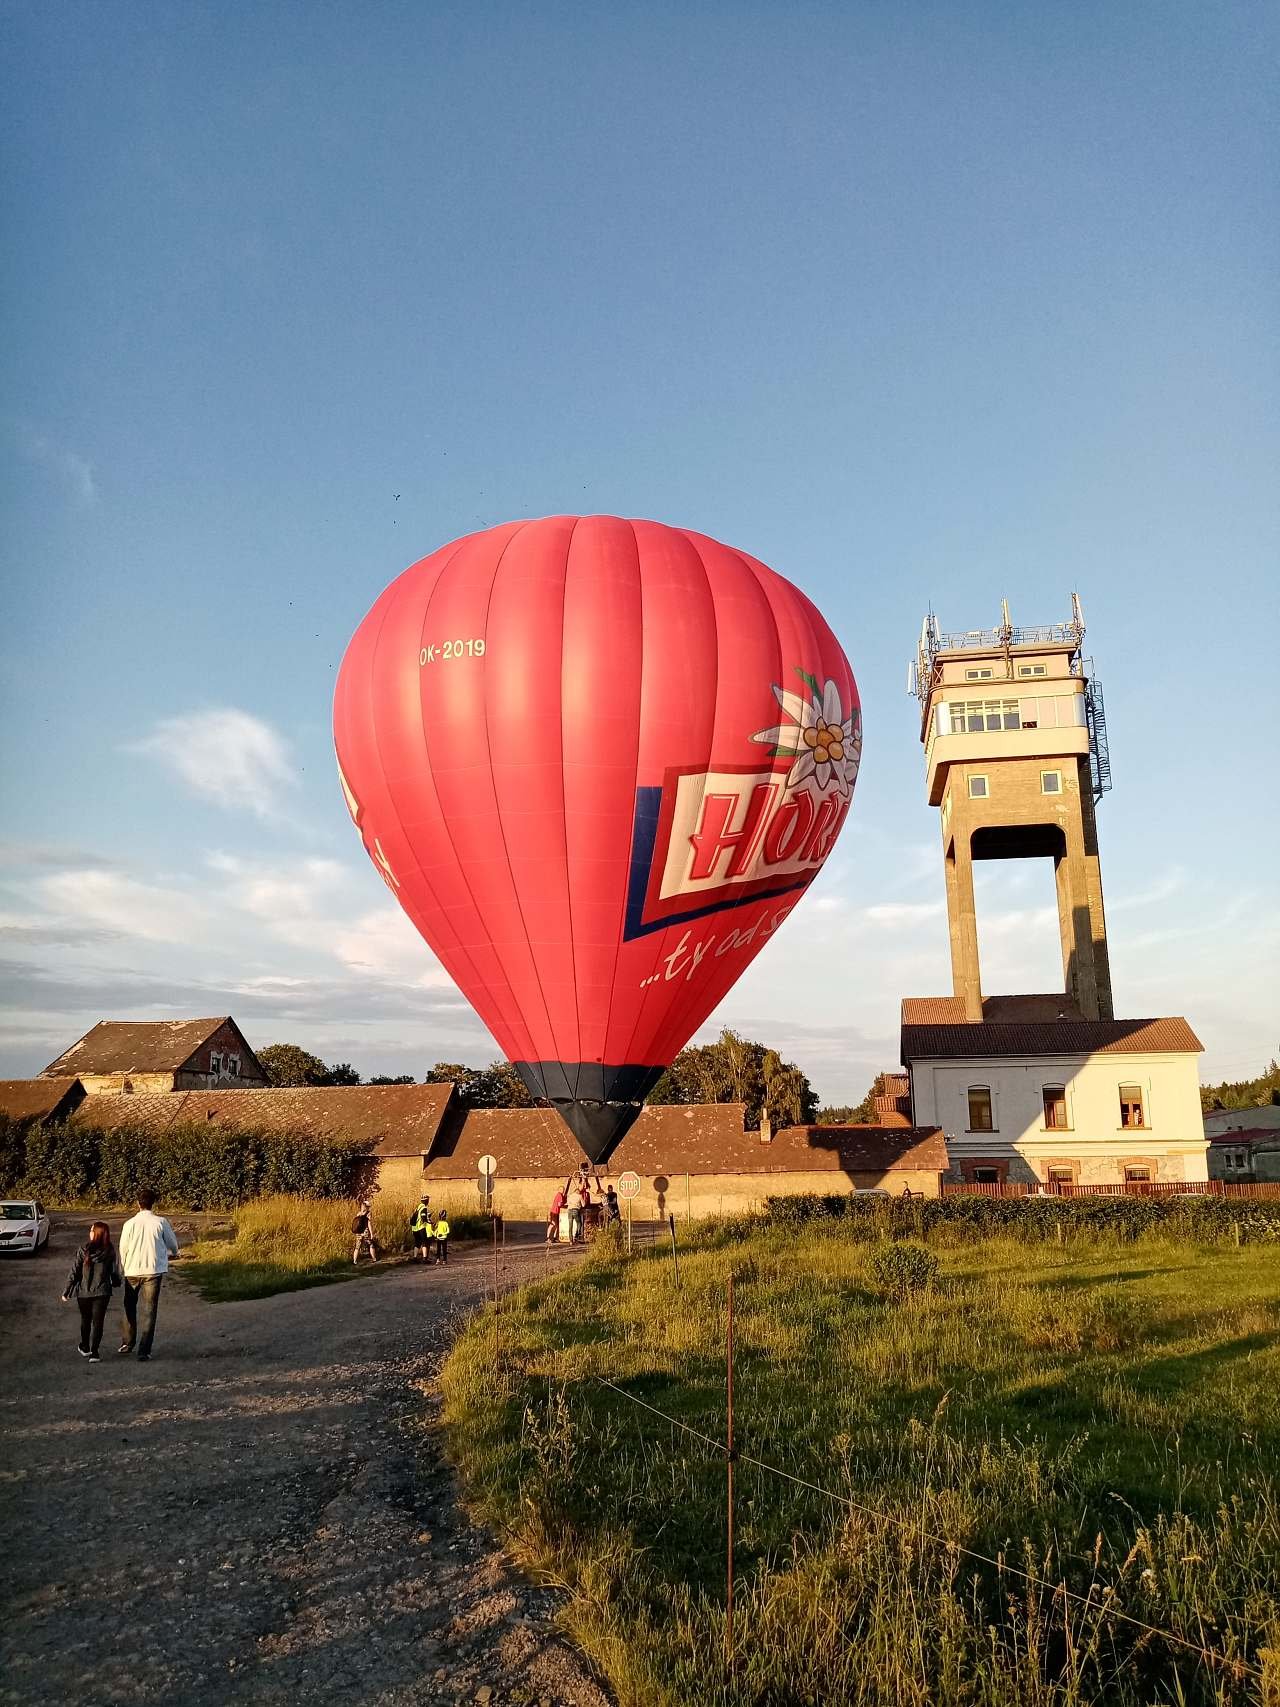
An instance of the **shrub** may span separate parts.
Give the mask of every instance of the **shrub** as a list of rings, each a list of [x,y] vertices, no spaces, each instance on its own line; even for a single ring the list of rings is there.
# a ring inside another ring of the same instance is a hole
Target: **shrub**
[[[1229,1199],[1213,1196],[1161,1197],[1045,1197],[1005,1198],[959,1195],[938,1199],[875,1198],[854,1194],[828,1195],[806,1194],[766,1199],[766,1218],[784,1227],[828,1221],[839,1224],[853,1238],[874,1239],[886,1233],[927,1238],[935,1229],[948,1228],[954,1239],[979,1239],[996,1232],[1034,1242],[1081,1234],[1132,1240],[1154,1230],[1195,1242],[1232,1242],[1238,1229],[1241,1243],[1280,1242],[1280,1199]]]
[[[118,1204],[131,1202],[145,1186],[167,1205],[197,1210],[230,1208],[264,1194],[284,1194],[316,1199],[346,1198],[358,1187],[368,1164],[359,1141],[249,1130],[229,1130],[188,1123],[173,1126],[161,1134],[128,1127],[101,1130],[74,1122],[61,1127],[32,1126],[19,1139],[0,1128],[0,1165],[11,1171],[7,1187],[54,1203]]]
[[[870,1257],[869,1268],[873,1281],[889,1298],[901,1302],[911,1295],[927,1289],[936,1277],[940,1265],[937,1256],[923,1246],[909,1241],[894,1241],[880,1244]]]

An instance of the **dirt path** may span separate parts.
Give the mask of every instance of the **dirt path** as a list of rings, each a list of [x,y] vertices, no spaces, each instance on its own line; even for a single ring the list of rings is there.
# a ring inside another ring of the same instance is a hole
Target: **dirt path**
[[[78,1313],[57,1301],[80,1229],[56,1224],[50,1256],[0,1264],[0,1482],[4,1545],[0,1565],[0,1702],[278,1704],[358,1702],[373,1707],[433,1701],[606,1705],[582,1658],[552,1632],[555,1595],[528,1585],[458,1511],[424,1398],[456,1314],[482,1298],[492,1272],[484,1252],[456,1249],[446,1270],[403,1267],[379,1277],[241,1304],[208,1305],[176,1278],[163,1290],[154,1358],[147,1366],[115,1354],[117,1313],[109,1317],[101,1364],[90,1365],[75,1353]],[[542,1272],[544,1255],[535,1247],[508,1251],[503,1272],[512,1280]]]

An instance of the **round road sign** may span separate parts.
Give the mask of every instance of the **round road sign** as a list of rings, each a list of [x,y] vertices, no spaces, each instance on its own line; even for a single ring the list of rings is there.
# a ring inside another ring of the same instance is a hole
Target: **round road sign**
[[[485,1154],[480,1157],[477,1164],[479,1173],[486,1176],[492,1176],[496,1174],[497,1168],[497,1160],[492,1154]]]
[[[619,1178],[617,1187],[618,1195],[625,1200],[631,1199],[637,1196],[641,1188],[641,1180],[638,1174],[633,1171],[629,1170],[622,1173]]]

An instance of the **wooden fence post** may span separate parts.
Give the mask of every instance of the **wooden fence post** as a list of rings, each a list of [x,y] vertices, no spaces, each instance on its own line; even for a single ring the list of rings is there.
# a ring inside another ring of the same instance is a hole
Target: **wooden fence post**
[[[732,1672],[734,1653],[733,1615],[734,1611],[734,1367],[734,1282],[731,1270],[728,1278],[726,1355],[727,1409],[726,1463],[727,1495],[727,1540],[726,1563],[727,1580],[725,1624],[725,1661],[727,1670]]]

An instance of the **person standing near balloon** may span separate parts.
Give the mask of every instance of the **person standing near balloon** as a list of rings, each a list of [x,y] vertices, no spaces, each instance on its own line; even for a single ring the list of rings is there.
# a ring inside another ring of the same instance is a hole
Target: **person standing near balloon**
[[[548,1243],[558,1243],[560,1236],[560,1217],[565,1204],[565,1188],[560,1188],[554,1195],[549,1209],[546,1238]]]

